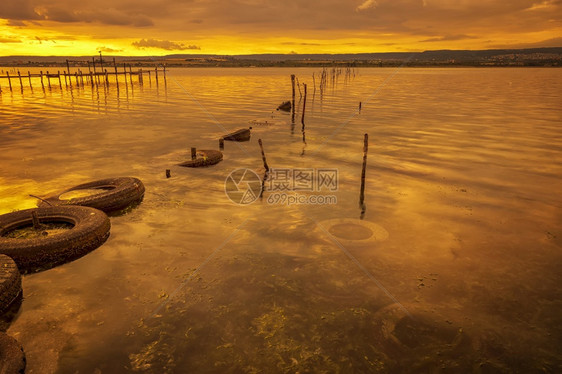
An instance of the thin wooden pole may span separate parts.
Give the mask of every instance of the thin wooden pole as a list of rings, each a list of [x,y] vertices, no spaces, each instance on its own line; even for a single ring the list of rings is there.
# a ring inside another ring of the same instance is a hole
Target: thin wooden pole
[[[303,84],[304,88],[304,95],[303,108],[301,121],[302,125],[304,125],[305,111],[306,107],[307,93],[307,85],[305,84]]]
[[[130,64],[129,65],[129,75],[130,79],[131,87],[133,87],[133,83],[132,74],[133,76],[132,72],[132,68]]]
[[[366,167],[367,163],[368,141],[368,134],[364,134],[364,143],[363,152],[364,150],[361,178],[360,200],[359,203],[362,209],[364,209],[364,197],[365,185]]]
[[[94,88],[94,81],[93,72],[91,71],[89,72],[90,80],[90,81],[92,89]]]
[[[82,87],[84,87],[84,84],[83,73],[80,69],[79,71],[80,81]]]
[[[50,71],[46,71],[46,74],[48,82],[49,89],[51,89],[50,77],[49,72]]]
[[[104,69],[105,74],[105,78],[106,84],[109,88],[109,81],[107,69]]]
[[[19,70],[17,71],[20,84],[21,90],[23,93],[23,84],[21,75]]]
[[[117,90],[119,90],[119,86],[118,73],[116,64],[115,59],[116,58],[113,58],[113,62],[115,73],[115,78],[116,82]]]
[[[267,173],[269,171],[269,167],[267,163],[266,158],[264,151],[262,142],[261,137],[258,141],[261,151],[262,156],[262,160],[264,164],[264,167]]]
[[[40,79],[43,91],[45,89],[43,79],[43,73],[44,72],[40,71]]]
[[[75,77],[76,84],[79,88],[80,86],[80,84],[78,78],[78,73],[76,72],[74,73]]]
[[[149,81],[149,85],[151,85],[151,72],[152,71],[148,70]]]
[[[139,77],[138,75],[139,80],[139,84],[142,85],[143,85],[143,71],[141,67],[139,70]]]
[[[69,76],[70,74],[69,60],[67,58],[66,62],[67,68],[67,72]]]
[[[28,78],[31,91],[33,89],[31,79],[31,75],[29,70],[28,73]]]
[[[6,73],[7,75],[9,86],[11,92],[13,91],[12,88],[11,80],[8,70]]]
[[[61,78],[60,74],[61,75],[60,71],[58,71],[58,74],[59,86],[62,91],[62,83]]]
[[[159,81],[158,78],[158,67],[156,67],[155,70],[155,78],[157,86],[158,86]]]

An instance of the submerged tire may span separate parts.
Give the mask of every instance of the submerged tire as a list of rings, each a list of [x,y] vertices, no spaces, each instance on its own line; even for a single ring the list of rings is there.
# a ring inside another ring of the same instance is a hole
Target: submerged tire
[[[107,213],[122,210],[133,204],[141,201],[144,195],[145,189],[144,185],[139,179],[132,177],[119,177],[99,180],[78,185],[64,191],[56,195],[43,200],[38,207],[58,206],[61,205],[76,205],[92,207],[103,211]],[[106,191],[93,195],[68,199],[61,199],[62,195],[69,192],[86,189],[98,189]]]
[[[222,152],[214,150],[201,150],[197,151],[197,155],[202,157],[194,160],[189,160],[185,162],[178,164],[179,166],[190,167],[197,167],[208,166],[216,164],[222,160],[223,156]]]
[[[110,228],[110,221],[105,213],[94,208],[77,206],[52,207],[29,209],[6,214],[0,216],[0,254],[5,254],[13,259],[22,273],[29,273],[47,269],[76,259],[95,249],[105,242],[109,236]],[[40,223],[67,223],[73,225],[73,227],[60,233],[33,238],[23,239],[7,237],[7,234],[17,229],[32,226],[32,211],[36,212]]]
[[[5,374],[22,374],[25,372],[26,362],[25,354],[22,347],[18,341],[4,333],[0,333],[0,373]]]
[[[0,314],[6,311],[18,297],[22,291],[22,282],[20,272],[15,262],[9,257],[5,255],[0,255]]]
[[[232,141],[246,141],[250,140],[251,134],[250,127],[250,129],[240,129],[236,131],[223,136],[222,138],[225,140]]]

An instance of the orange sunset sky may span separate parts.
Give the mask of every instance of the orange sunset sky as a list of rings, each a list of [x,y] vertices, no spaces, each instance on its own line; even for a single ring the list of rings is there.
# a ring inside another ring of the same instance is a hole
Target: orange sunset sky
[[[99,51],[112,55],[161,55],[177,53],[214,54],[286,53],[352,53],[398,51],[418,51],[440,49],[478,49],[546,47],[562,46],[562,0],[97,0],[87,1],[65,0],[0,0],[0,55],[92,55]]]

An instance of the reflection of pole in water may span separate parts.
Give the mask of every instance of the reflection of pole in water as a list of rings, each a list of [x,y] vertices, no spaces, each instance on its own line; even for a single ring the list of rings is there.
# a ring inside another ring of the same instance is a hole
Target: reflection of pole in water
[[[360,198],[359,203],[361,210],[361,214],[360,218],[363,219],[366,210],[366,206],[364,203],[365,180],[366,170],[367,159],[368,147],[368,134],[364,135],[363,161],[362,168],[361,179]]]

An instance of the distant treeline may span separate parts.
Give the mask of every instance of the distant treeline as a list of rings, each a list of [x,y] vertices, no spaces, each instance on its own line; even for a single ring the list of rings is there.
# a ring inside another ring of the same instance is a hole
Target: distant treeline
[[[406,53],[402,52],[380,53],[345,54],[262,54],[227,56],[194,54],[179,54],[175,55],[138,57],[126,56],[103,56],[104,63],[115,58],[118,63],[125,62],[133,66],[146,67],[153,67],[157,65],[163,65],[171,67],[319,67],[333,66],[376,67],[411,66],[417,67],[442,66],[553,66],[557,67],[562,66],[562,47],[548,48],[522,49],[470,50],[444,50]],[[87,57],[41,56],[8,56],[0,58],[0,66],[66,66],[66,60],[71,60],[73,66],[87,66],[91,58]]]

